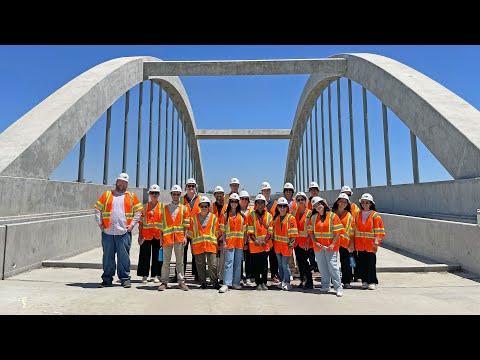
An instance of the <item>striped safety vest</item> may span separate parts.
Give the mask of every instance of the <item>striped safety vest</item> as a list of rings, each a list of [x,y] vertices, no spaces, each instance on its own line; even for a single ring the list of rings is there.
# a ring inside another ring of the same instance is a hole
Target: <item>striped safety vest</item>
[[[200,220],[199,213],[190,219],[190,223],[188,232],[188,236],[192,239],[192,249],[193,255],[201,254],[206,252],[213,253],[217,253],[218,247],[217,242],[217,238],[220,234],[219,228],[218,219],[212,212],[210,218],[204,229],[202,226]]]
[[[93,207],[101,212],[102,221],[106,229],[110,227],[110,219],[112,207],[113,199],[113,191],[110,190],[103,193],[97,201]],[[125,192],[124,201],[124,207],[127,225],[131,224],[133,219],[134,213],[138,212],[143,210],[143,206],[136,195],[131,192]]]
[[[289,238],[298,238],[298,234],[297,223],[295,218],[292,214],[287,213],[282,222],[279,215],[276,219],[273,226],[273,239],[274,251],[284,256],[288,256],[292,255],[293,246],[292,248],[288,248]]]
[[[188,211],[186,206],[181,204],[179,205],[179,209],[174,220],[168,208],[168,205],[164,204],[162,207],[162,217],[159,226],[163,234],[163,246],[168,246],[174,244],[174,242],[183,242],[185,235],[185,230],[189,228],[190,223],[190,219],[188,216]]]
[[[373,246],[374,244],[375,238],[379,238],[379,242],[378,245],[380,245],[382,237],[385,237],[385,232],[383,222],[380,215],[375,211],[371,212],[364,225],[362,222],[362,210],[357,213],[355,224],[356,225],[355,234],[355,249],[358,251],[363,251],[374,252]]]
[[[253,234],[257,240],[261,241],[266,239],[267,234],[273,235],[273,216],[269,212],[265,210],[264,212],[263,219],[262,219],[265,226],[262,226],[259,221],[257,213],[253,210],[248,217],[248,235]],[[251,253],[258,253],[264,251],[268,252],[273,244],[270,238],[265,246],[259,246],[255,245],[254,241],[249,237],[249,249]]]
[[[299,218],[300,213],[299,215],[298,208],[294,210],[292,214],[295,218],[297,222],[298,236],[294,245],[295,246],[299,246],[304,249],[305,243],[308,239],[309,241],[308,230],[308,223],[311,216],[312,211],[308,209],[306,209],[301,218]],[[310,248],[312,247],[310,243]]]
[[[328,246],[332,243],[333,237],[337,234],[343,234],[345,230],[338,216],[333,212],[329,211],[324,222],[321,222],[320,214],[316,213],[313,215],[311,217],[308,228],[308,233],[313,233],[317,241],[323,246]],[[337,240],[333,249],[334,251],[338,251],[340,246],[340,241]],[[315,251],[320,251],[323,249],[318,247],[313,243],[313,247]]]
[[[161,221],[162,212],[160,211],[162,205],[159,201],[155,207],[153,217],[151,211],[150,202],[148,202],[143,209],[142,217],[140,218],[139,223],[142,224],[142,228],[141,233],[142,237],[146,240],[152,240],[153,238],[158,239],[160,238],[160,229],[157,224]]]

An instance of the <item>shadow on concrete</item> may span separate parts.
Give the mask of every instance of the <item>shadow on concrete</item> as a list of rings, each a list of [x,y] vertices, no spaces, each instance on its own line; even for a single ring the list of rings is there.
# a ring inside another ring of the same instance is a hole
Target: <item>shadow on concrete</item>
[[[65,285],[70,286],[86,288],[93,288],[104,289],[99,287],[100,282],[96,282],[92,283],[91,282],[87,283],[68,283]],[[116,283],[109,287],[115,287],[120,286],[121,288],[121,284],[116,285]]]

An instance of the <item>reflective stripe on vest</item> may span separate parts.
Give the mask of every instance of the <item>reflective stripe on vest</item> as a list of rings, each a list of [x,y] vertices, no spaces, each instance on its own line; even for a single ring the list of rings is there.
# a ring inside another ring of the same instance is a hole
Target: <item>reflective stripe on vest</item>
[[[214,223],[215,215],[211,213],[211,217],[209,220],[210,226],[208,223],[204,229],[201,226],[198,214],[193,218],[194,222],[193,227],[192,242],[192,246],[202,242],[211,242],[217,244],[217,239],[214,233],[215,229]],[[206,234],[199,235],[199,228],[202,228],[204,232],[208,229],[210,231]]]
[[[311,210],[308,209],[307,208],[301,218],[297,220],[297,225],[298,233],[299,237],[308,237],[308,221],[311,216]],[[298,208],[293,211],[292,216],[296,217],[297,212]],[[303,230],[299,230],[302,223],[302,219],[303,221]]]
[[[329,228],[328,232],[317,231],[315,226],[319,213],[315,213],[312,217],[312,227],[310,228],[314,233],[315,238],[318,238],[333,239],[334,236],[333,231],[337,230],[342,228],[344,226],[341,224],[332,226],[333,216],[334,218],[334,214],[333,212],[329,212],[328,219],[329,221],[329,225],[328,223]]]
[[[258,235],[257,230],[257,214],[254,210],[251,214],[253,226],[251,228],[249,225],[249,231],[254,233],[256,240],[260,241],[265,240],[266,236],[268,233],[268,229],[273,218],[273,217],[269,212],[265,211],[264,214],[266,214],[267,222],[266,220],[265,226],[266,224],[265,230],[265,234],[261,235]],[[249,242],[254,243],[254,241],[250,238],[249,237]]]
[[[186,206],[181,204],[177,214],[177,216],[174,220],[168,209],[168,205],[163,204],[162,210],[162,223],[159,223],[159,228],[161,228],[164,236],[175,233],[183,233],[185,227],[188,227],[189,223],[188,219],[186,216],[187,210]],[[168,224],[167,215],[166,216],[167,210],[169,214],[171,219],[171,225]],[[180,216],[181,224],[175,224],[175,221],[179,215]]]
[[[358,231],[358,229],[359,219],[361,215],[361,211],[360,210],[357,214],[356,221],[357,226],[355,230],[355,237],[365,238],[369,238],[373,239],[376,237],[375,234],[385,234],[384,229],[380,228],[373,228],[375,219],[379,216],[377,212],[375,210],[373,213],[371,221],[372,223],[372,231],[364,232],[362,232]],[[366,225],[364,224],[362,223],[362,225]],[[365,221],[368,221],[368,217],[367,220]]]

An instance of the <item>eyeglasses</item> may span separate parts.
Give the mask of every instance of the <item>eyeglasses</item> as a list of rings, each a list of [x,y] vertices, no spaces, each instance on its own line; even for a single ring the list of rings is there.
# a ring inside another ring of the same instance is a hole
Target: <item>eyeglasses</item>
[[[361,204],[370,204],[370,201],[368,200],[361,200],[361,202],[360,200]]]
[[[309,188],[309,191],[315,190],[318,191],[320,190],[317,188]]]
[[[249,201],[249,198],[240,198],[240,200],[245,201]]]
[[[207,205],[200,205],[199,207],[203,209],[209,208],[209,206]]]
[[[193,184],[189,184],[191,185],[187,185],[187,188],[194,188],[197,186]]]
[[[150,195],[155,195],[157,196],[161,193],[157,192],[150,192]]]
[[[238,204],[239,202],[235,200],[230,200],[229,203],[232,204]]]
[[[284,192],[288,192],[287,191],[293,192],[293,190],[291,189],[284,189]]]
[[[304,198],[297,198],[297,202],[302,202],[307,200]]]
[[[172,196],[181,196],[181,193],[171,193]]]
[[[288,207],[288,205],[277,205],[277,207],[282,208]]]
[[[224,195],[224,193],[215,193],[214,196],[217,197],[223,197]]]

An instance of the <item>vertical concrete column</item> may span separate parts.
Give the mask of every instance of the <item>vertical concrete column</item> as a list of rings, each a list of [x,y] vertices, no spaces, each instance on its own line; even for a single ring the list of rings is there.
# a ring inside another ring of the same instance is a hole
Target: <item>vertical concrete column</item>
[[[81,138],[80,145],[79,163],[78,170],[78,174],[77,181],[80,182],[84,182],[84,160],[85,156],[86,138],[86,134]]]
[[[162,88],[163,87],[159,86],[159,95],[158,116],[158,128],[157,149],[157,183],[160,187],[160,159],[161,139],[161,113],[162,93]],[[165,185],[164,188],[165,190]]]
[[[341,112],[341,95],[340,78],[338,78],[337,81],[337,102],[338,108],[337,108],[339,136],[339,148],[340,168],[340,172],[341,182],[340,186],[344,186],[344,179],[343,158],[343,150],[342,143],[343,145],[342,137],[342,133]]]
[[[303,146],[303,133],[302,136],[300,144],[300,152],[299,156],[300,160],[299,167],[300,173],[300,181],[301,185],[304,189],[305,186],[304,171],[303,161],[304,163]]]
[[[168,188],[167,183],[167,178],[168,150],[168,122],[169,102],[169,98],[167,90],[165,87],[166,99],[165,126],[165,143],[164,164],[164,187],[167,191]]]
[[[172,102],[171,121],[171,128],[172,126],[171,135],[171,146],[170,165],[170,184],[169,188],[173,187],[173,174],[174,154],[174,129],[175,131],[174,125],[175,116],[174,118],[175,107],[174,102],[174,97],[172,94]]]
[[[330,156],[330,167],[331,181],[332,191],[335,187],[334,180],[334,164],[333,143],[333,134],[332,123],[331,102],[331,84],[329,84],[328,89],[328,101],[329,123],[329,134]]]
[[[182,121],[182,126],[181,145],[181,153],[180,166],[181,170],[180,183],[179,185],[182,187],[184,183],[184,147],[185,127],[185,116],[182,112],[181,123]]]
[[[316,178],[318,182],[318,183],[320,187],[320,182],[319,163],[319,157],[318,136],[318,105],[317,107],[318,98],[315,102],[315,133],[316,153],[316,173],[317,177]]]
[[[365,142],[366,156],[366,162],[367,182],[367,186],[370,187],[371,185],[371,176],[370,159],[369,142],[368,121],[368,116],[367,99],[366,90],[363,86],[362,89],[363,99],[364,121]]]
[[[136,173],[136,188],[140,187],[140,160],[141,138],[142,118],[142,114],[143,92],[143,81],[141,84],[140,82],[139,95],[138,119],[137,143],[137,152]]]
[[[312,181],[315,177],[314,172],[314,155],[313,132],[313,120],[312,111],[310,111],[310,123],[309,121],[310,127],[310,145],[311,171],[311,177]],[[317,179],[316,179],[317,181],[319,180]]]
[[[176,137],[176,152],[175,159],[176,157],[175,166],[175,184],[179,184],[178,179],[179,181],[179,135],[180,117],[179,106],[177,103],[177,118]]]
[[[386,173],[386,178],[387,186],[388,186],[392,185],[391,174],[390,153],[389,144],[388,125],[387,108],[382,102],[382,110],[384,137],[384,149],[385,153]]]
[[[125,101],[124,122],[124,134],[123,153],[122,168],[122,172],[126,172],[127,162],[127,154],[128,132],[128,118],[129,108],[130,96],[130,92],[129,89],[126,93],[125,97]]]
[[[107,110],[106,126],[105,139],[104,161],[103,183],[104,185],[108,184],[108,177],[109,155],[110,139],[111,117],[111,111],[112,107],[109,107]]]
[[[188,168],[187,170],[189,158],[188,145],[188,128],[189,127],[185,126],[185,152],[184,157],[185,155],[184,167],[185,179],[188,179],[189,177]]]
[[[323,176],[323,180],[324,190],[326,190],[326,169],[325,148],[325,131],[324,110],[324,98],[323,93],[322,91],[321,98],[321,115],[322,135],[322,158]]]
[[[416,136],[414,135],[412,131],[410,131],[411,148],[412,158],[413,177],[414,183],[419,183],[419,173],[418,162],[417,143]]]
[[[149,132],[148,153],[148,163],[147,184],[147,188],[149,188],[151,183],[151,166],[152,144],[152,140],[153,118],[153,112],[154,84],[152,80],[150,80],[150,98],[149,127]]]
[[[349,107],[350,129],[350,139],[351,159],[352,181],[352,187],[356,189],[356,178],[355,163],[355,159],[354,132],[353,110],[352,101],[352,84],[350,79],[348,79],[348,89]]]
[[[305,141],[306,147],[305,145],[306,155],[305,153],[306,157],[306,178],[307,182],[310,182],[309,167],[309,150],[308,131],[308,124],[309,118],[307,115],[306,119],[305,130]]]

